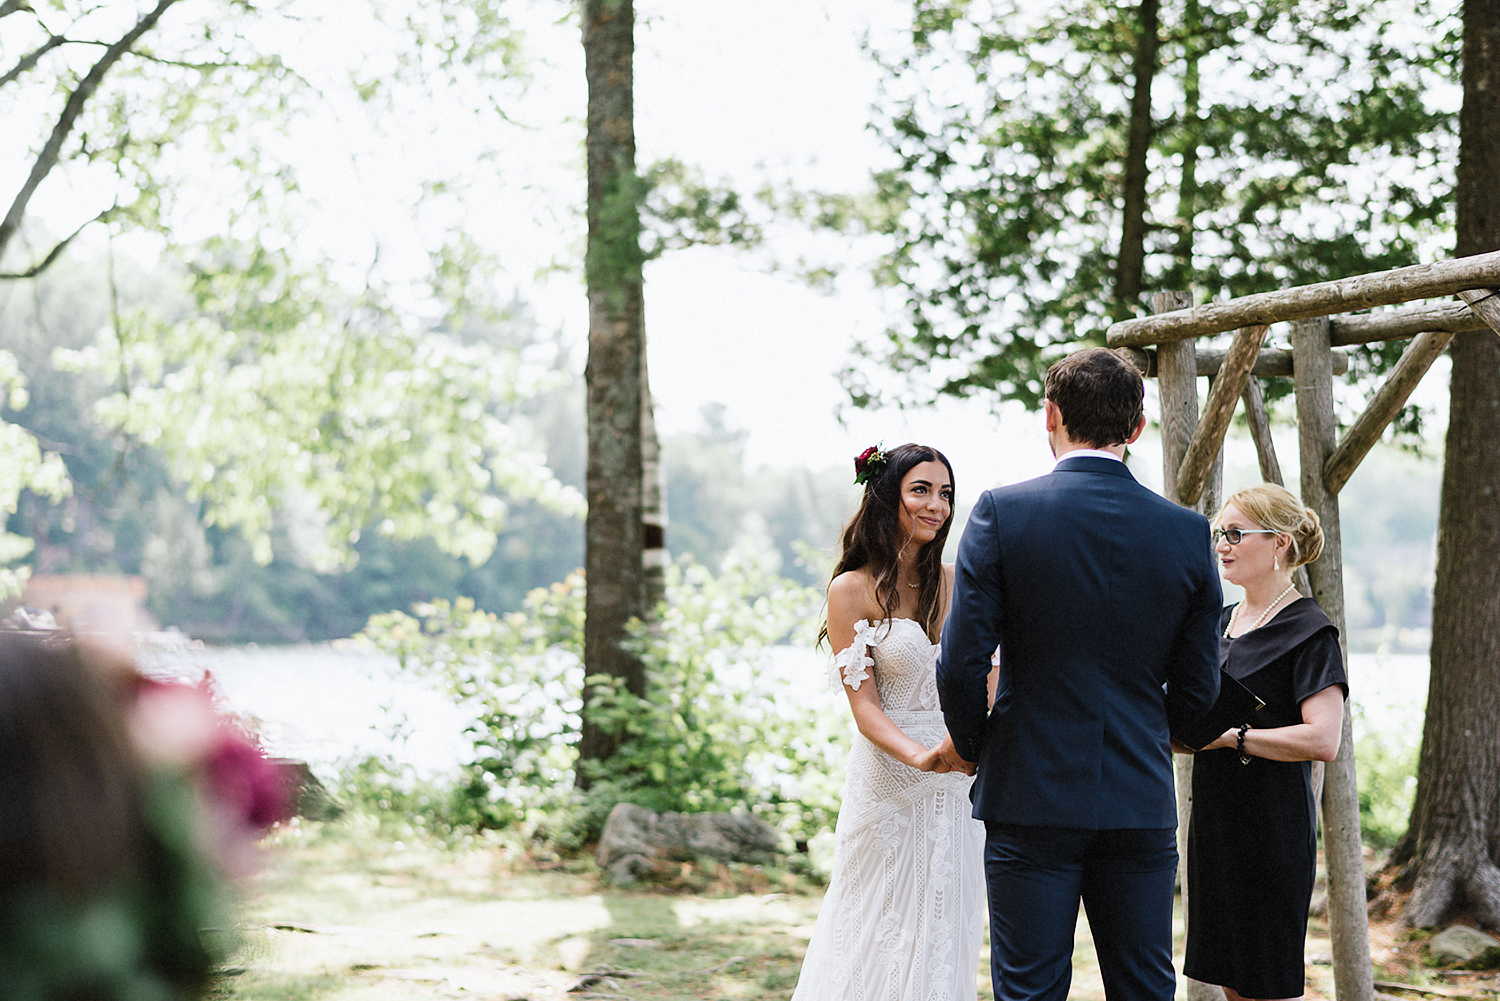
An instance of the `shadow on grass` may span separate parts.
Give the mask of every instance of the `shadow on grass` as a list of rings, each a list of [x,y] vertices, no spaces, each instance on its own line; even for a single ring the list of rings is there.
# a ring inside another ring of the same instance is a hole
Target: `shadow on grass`
[[[641,1001],[712,998],[753,998],[780,1001],[789,998],[796,983],[807,941],[797,930],[814,920],[818,897],[784,893],[736,894],[713,897],[676,895],[657,890],[606,890],[600,895],[610,922],[587,935],[588,949],[576,966],[587,991],[623,994]]]
[[[317,1001],[347,987],[347,977],[330,974],[289,974],[241,970],[219,978],[207,996],[209,1001],[224,1001],[252,995],[258,1001]]]

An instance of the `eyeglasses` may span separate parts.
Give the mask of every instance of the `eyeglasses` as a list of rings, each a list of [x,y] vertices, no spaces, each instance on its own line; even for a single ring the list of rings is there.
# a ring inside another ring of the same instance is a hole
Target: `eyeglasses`
[[[1231,545],[1238,545],[1245,535],[1256,534],[1270,534],[1275,535],[1280,533],[1269,530],[1246,530],[1235,528],[1220,528],[1214,530],[1212,534],[1213,542],[1216,546],[1221,539]]]

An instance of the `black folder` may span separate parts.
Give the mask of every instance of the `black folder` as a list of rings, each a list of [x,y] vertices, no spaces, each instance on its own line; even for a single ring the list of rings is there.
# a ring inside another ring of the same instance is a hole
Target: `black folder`
[[[1254,713],[1264,707],[1265,702],[1221,668],[1220,673],[1220,693],[1212,708],[1202,717],[1172,733],[1173,738],[1182,744],[1197,750],[1212,742],[1229,729],[1235,729],[1252,720]]]

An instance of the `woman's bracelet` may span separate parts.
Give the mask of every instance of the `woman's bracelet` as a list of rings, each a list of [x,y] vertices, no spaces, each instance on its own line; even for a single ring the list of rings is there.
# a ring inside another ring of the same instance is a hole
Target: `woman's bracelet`
[[[1251,760],[1251,756],[1245,751],[1245,734],[1250,728],[1250,724],[1246,723],[1238,727],[1237,744],[1237,748],[1239,756],[1239,760],[1242,765],[1248,765]]]

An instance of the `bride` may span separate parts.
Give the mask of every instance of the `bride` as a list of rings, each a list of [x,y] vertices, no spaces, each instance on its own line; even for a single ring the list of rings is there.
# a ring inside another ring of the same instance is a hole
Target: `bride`
[[[829,587],[825,635],[836,652],[830,678],[846,693],[859,733],[852,748],[837,827],[833,872],[792,1001],[972,1001],[977,995],[977,968],[984,921],[983,824],[972,819],[968,793],[973,776],[951,769],[942,756],[952,748],[938,705],[933,664],[952,588],[952,567],[940,562],[953,517],[953,474],[947,459],[933,448],[909,443],[887,451],[871,447],[855,460],[856,482],[865,486],[859,509],[842,534],[842,552]]]

